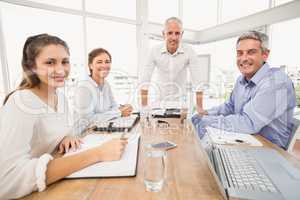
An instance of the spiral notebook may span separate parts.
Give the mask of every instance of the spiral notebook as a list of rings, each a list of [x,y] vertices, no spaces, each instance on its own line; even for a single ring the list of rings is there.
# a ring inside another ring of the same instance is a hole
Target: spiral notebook
[[[128,177],[136,175],[138,156],[139,142],[140,134],[136,133],[130,135],[128,138],[128,143],[124,152],[121,159],[117,161],[101,162],[95,164],[78,171],[66,177],[67,179],[72,178],[86,178],[109,177]],[[64,156],[68,156],[73,155],[91,148],[100,145],[114,137],[121,137],[117,134],[103,135],[105,134],[89,134],[83,138],[83,143],[80,149],[74,152],[70,152],[65,154]]]

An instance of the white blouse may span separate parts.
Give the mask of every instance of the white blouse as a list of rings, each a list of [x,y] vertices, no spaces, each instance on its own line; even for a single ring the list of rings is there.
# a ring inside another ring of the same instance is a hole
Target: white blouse
[[[58,99],[57,111],[54,110],[45,103],[37,96],[29,90],[18,90],[11,95],[6,103],[0,110],[0,199],[7,199],[18,198],[37,190],[42,191],[46,188],[46,171],[48,162],[53,159],[51,154],[55,149],[64,136],[72,134],[72,127],[69,118],[67,102],[65,100],[64,96],[61,92],[57,91]]]
[[[77,126],[77,130],[75,130],[77,134],[80,133],[88,126],[92,123],[97,122],[105,121],[112,118],[121,116],[121,112],[119,109],[119,105],[115,102],[110,85],[106,80],[103,85],[99,86],[90,76],[87,76],[85,80],[79,81],[76,88],[74,92],[74,103],[73,107],[75,119]]]

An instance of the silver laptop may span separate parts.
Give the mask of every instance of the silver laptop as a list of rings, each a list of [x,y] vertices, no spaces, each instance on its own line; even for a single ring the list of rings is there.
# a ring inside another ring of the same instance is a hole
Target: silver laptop
[[[225,145],[214,145],[208,134],[206,134],[200,141],[201,146],[203,147],[207,154],[209,166],[218,184],[220,191],[225,199],[238,199],[273,200],[281,199],[292,200],[300,200],[300,169],[295,167],[276,151],[268,148],[256,147],[227,146]]]

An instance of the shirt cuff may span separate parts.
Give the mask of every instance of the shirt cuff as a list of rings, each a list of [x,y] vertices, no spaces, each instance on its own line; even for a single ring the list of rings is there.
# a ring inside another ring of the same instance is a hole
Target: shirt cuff
[[[209,116],[210,115],[218,115],[218,110],[216,109],[209,109],[207,110],[206,110]]]
[[[51,160],[53,160],[53,157],[49,154],[45,154],[41,156],[38,161],[37,166],[35,170],[36,180],[36,184],[39,192],[45,190],[46,186],[46,173],[48,162]]]

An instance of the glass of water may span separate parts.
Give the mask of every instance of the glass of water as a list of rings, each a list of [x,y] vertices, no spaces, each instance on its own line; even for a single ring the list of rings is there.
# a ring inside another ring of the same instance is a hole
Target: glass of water
[[[166,168],[166,152],[165,150],[149,148],[148,149],[145,154],[144,171],[144,183],[147,191],[155,192],[159,192],[162,188],[164,184]]]

